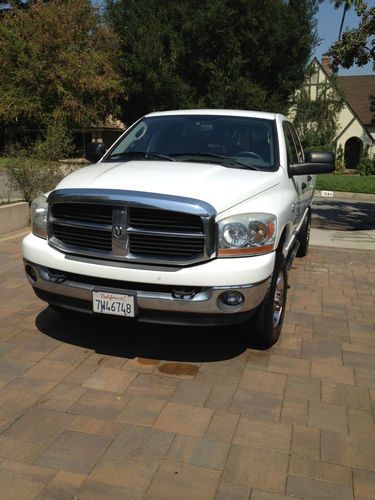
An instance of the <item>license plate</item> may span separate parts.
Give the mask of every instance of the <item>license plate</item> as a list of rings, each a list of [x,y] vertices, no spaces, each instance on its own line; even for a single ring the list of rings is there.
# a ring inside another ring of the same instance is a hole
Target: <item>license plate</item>
[[[130,317],[135,317],[135,297],[131,295],[115,293],[103,291],[93,291],[93,312],[97,313]]]

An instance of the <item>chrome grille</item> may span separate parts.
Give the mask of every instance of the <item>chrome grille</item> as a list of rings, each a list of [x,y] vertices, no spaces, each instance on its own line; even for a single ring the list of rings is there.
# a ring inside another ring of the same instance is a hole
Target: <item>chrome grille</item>
[[[168,197],[161,197],[155,202],[156,195],[149,195],[145,198],[132,192],[127,198],[126,192],[115,191],[116,196],[106,197],[102,195],[103,191],[98,192],[98,197],[88,189],[88,196],[74,196],[70,192],[75,190],[53,192],[49,199],[49,241],[51,246],[68,253],[112,260],[179,265],[186,265],[212,258],[215,254],[215,230],[213,208],[211,214],[203,210],[196,200],[181,198],[181,203],[174,198],[168,203]],[[199,211],[203,214],[189,213],[188,208],[193,212]],[[168,211],[164,206],[172,208]]]

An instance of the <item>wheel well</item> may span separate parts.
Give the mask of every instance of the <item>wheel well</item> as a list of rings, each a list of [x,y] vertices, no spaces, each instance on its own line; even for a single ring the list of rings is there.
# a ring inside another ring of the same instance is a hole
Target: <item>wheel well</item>
[[[287,232],[287,227],[284,227],[282,234],[279,240],[278,246],[276,250],[279,253],[283,253],[283,247],[286,240]]]

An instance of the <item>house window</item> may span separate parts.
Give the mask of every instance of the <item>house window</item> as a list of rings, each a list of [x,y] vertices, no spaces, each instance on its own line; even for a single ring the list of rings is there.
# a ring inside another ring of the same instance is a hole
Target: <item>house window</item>
[[[316,70],[315,72],[311,74],[311,84],[317,84],[318,80],[318,73]]]

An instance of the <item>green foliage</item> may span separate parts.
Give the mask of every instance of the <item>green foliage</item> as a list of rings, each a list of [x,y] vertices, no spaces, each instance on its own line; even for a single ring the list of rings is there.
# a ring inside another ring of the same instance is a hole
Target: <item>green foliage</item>
[[[365,157],[361,159],[361,160],[357,170],[361,176],[364,176],[375,175],[375,158],[370,159],[369,157]]]
[[[325,82],[317,85],[317,94],[315,99],[311,99],[307,91],[303,88],[295,94],[293,103],[294,115],[293,123],[301,140],[302,144],[305,149],[309,149],[313,146],[319,149],[327,148],[332,151],[332,141],[334,138],[338,127],[337,116],[343,106],[344,101],[342,92],[337,86],[335,79],[331,79],[329,83]]]
[[[15,145],[13,148],[13,156],[5,158],[3,158],[1,165],[5,168],[12,183],[20,189],[26,201],[30,202],[40,194],[52,190],[61,179],[74,168],[58,161],[68,156],[73,150],[73,144],[69,132],[63,125],[54,123],[49,125],[44,138],[31,145],[27,148]]]
[[[255,0],[190,0],[166,0],[162,2],[155,0],[107,0],[107,19],[119,38],[121,54],[116,62],[129,98],[122,105],[123,118],[129,123],[145,113],[155,110],[190,108],[232,108],[278,111],[286,111],[289,98],[304,80],[304,70],[316,41],[315,24],[316,0],[265,0],[260,4]]]
[[[52,121],[57,121],[64,124],[69,128],[82,127],[104,118],[109,112],[113,113],[115,101],[120,94],[120,82],[111,62],[116,56],[116,41],[114,33],[107,27],[102,24],[97,9],[92,6],[89,0],[70,0],[47,2],[34,0],[25,9],[13,2],[11,12],[2,17],[0,25],[0,121],[5,125],[42,128]]]
[[[357,28],[345,31],[340,39],[332,45],[328,53],[331,58],[331,64],[333,71],[337,71],[339,67],[349,68],[354,65],[363,66],[371,62],[373,66],[373,70],[375,70],[375,7],[369,7],[365,2],[361,2],[355,9],[360,19],[359,25]]]
[[[338,39],[342,38],[341,37],[343,27],[346,14],[347,11],[352,7],[360,7],[363,2],[363,0],[330,0],[332,1],[330,2],[334,4],[335,9],[338,9],[342,7],[342,17],[340,25],[339,34]]]
[[[69,156],[73,153],[74,149],[72,138],[67,128],[58,123],[52,123],[48,125],[44,139],[38,141],[32,146],[31,155],[33,157],[49,161],[57,161]]]
[[[20,190],[23,194],[25,201],[30,203],[37,196],[54,188],[56,185],[66,174],[59,163],[48,161],[26,156],[20,155],[15,157],[9,157],[3,162],[10,179]]]
[[[336,157],[335,172],[339,174],[343,174],[345,170],[344,153],[344,151],[342,145],[340,144],[336,152]]]

